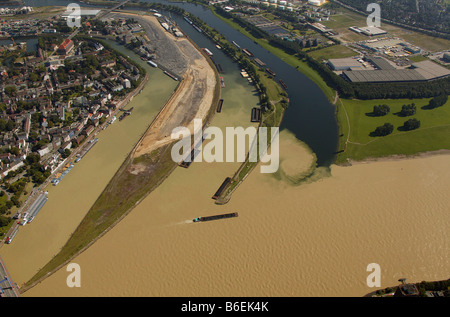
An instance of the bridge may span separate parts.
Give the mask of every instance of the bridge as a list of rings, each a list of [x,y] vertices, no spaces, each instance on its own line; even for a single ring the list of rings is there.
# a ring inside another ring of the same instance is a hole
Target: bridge
[[[17,286],[13,281],[11,277],[11,276],[7,270],[6,266],[3,261],[3,260],[0,255],[0,297],[20,297],[20,294],[18,290]]]
[[[118,9],[122,6],[123,6],[129,2],[130,2],[130,0],[126,0],[111,8],[107,9],[106,9],[98,14],[95,18],[99,19],[105,16],[113,11],[114,11]]]

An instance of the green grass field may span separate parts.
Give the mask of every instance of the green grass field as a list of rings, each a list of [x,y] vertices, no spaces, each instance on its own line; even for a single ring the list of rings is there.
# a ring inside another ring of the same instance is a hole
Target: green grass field
[[[338,155],[337,163],[343,163],[349,158],[353,160],[362,160],[371,157],[380,157],[394,155],[412,155],[417,153],[450,148],[450,101],[441,107],[430,110],[421,108],[428,105],[430,98],[410,100],[406,99],[392,100],[370,100],[366,101],[341,99],[338,105],[338,119],[341,131],[340,144],[340,150],[346,150]],[[370,133],[386,122],[394,125],[394,133],[384,137],[371,137]],[[382,117],[371,117],[366,114],[373,112],[373,105],[386,104],[391,108],[390,113]],[[421,128],[411,131],[402,131],[398,129],[407,119],[415,118],[421,121]],[[417,110],[416,116],[402,117],[397,114],[401,109],[403,104],[415,103]],[[345,145],[348,137],[348,141],[346,147]]]
[[[355,56],[359,54],[352,50],[342,45],[335,45],[321,49],[308,52],[308,56],[309,55],[318,61],[319,61],[338,58],[343,58]]]

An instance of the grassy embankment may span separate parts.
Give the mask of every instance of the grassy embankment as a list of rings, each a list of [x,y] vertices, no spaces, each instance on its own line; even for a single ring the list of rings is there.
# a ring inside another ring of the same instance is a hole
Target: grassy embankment
[[[408,99],[388,100],[349,100],[341,99],[338,103],[338,120],[341,128],[340,149],[345,151],[337,155],[336,163],[341,164],[346,163],[348,159],[357,161],[369,158],[376,158],[397,155],[413,155],[419,153],[446,149],[450,149],[450,113],[450,100],[443,106],[433,109],[426,109],[430,98],[412,100]],[[394,127],[394,133],[384,137],[373,137],[369,134],[385,123],[391,123]],[[373,105],[387,104],[391,110],[386,116],[374,117],[369,115],[373,110]],[[404,104],[416,104],[417,112],[414,116],[403,117],[398,114]],[[418,119],[421,123],[420,128],[410,131],[402,131],[401,127],[405,121],[413,118]]]

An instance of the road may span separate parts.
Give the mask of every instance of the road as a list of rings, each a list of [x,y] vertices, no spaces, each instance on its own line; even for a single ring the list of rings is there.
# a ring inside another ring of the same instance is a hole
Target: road
[[[17,288],[17,286],[13,281],[3,261],[3,260],[0,255],[0,297],[20,297],[20,294]]]

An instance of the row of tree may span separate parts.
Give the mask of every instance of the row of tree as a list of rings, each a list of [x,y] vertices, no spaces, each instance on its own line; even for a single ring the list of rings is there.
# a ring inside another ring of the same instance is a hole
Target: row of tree
[[[374,131],[369,134],[372,136],[386,136],[390,134],[394,131],[394,126],[390,123],[386,123],[381,126],[377,127]],[[421,124],[419,120],[418,120],[414,118],[406,121],[404,123],[402,127],[399,127],[399,130],[404,131],[409,131],[414,130],[419,128]]]

